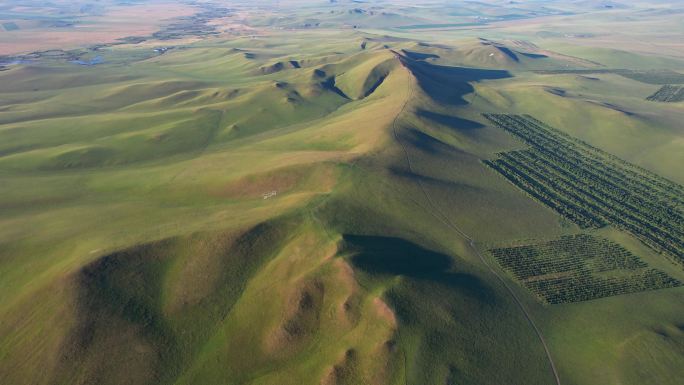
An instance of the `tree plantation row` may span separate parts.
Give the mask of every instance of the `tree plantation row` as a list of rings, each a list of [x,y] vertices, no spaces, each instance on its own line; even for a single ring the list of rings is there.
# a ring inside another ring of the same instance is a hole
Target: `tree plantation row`
[[[681,282],[658,270],[649,268],[647,264],[620,245],[608,240],[584,234],[579,234],[541,243],[493,249],[489,251],[502,267],[511,274],[541,300],[549,304],[556,304],[583,301],[623,294],[680,286]]]
[[[684,187],[615,157],[546,125],[528,116],[493,114],[486,114],[487,119],[530,145],[530,149],[497,154],[500,158],[484,162],[522,190],[583,228],[598,228],[608,225],[627,231],[656,251],[667,255],[676,262],[684,263],[684,194]]]
[[[670,85],[663,85],[660,89],[653,94],[646,98],[650,101],[663,102],[680,102],[684,101],[684,86]]]

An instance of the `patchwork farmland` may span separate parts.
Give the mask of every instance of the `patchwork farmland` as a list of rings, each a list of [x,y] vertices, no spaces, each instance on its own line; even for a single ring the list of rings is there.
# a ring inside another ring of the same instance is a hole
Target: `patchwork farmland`
[[[680,102],[684,101],[684,86],[672,85],[664,85],[657,91],[653,94],[646,98],[650,101],[663,102]]]
[[[546,304],[558,304],[591,300],[611,296],[680,286],[681,282],[656,269],[649,268],[647,264],[620,245],[608,240],[584,234],[563,237],[551,241],[504,248],[496,248],[489,251],[501,266]]]
[[[528,116],[496,114],[485,114],[486,118],[499,127],[516,136],[531,146],[530,149],[499,153],[497,159],[483,161],[487,165],[524,191],[583,228],[598,228],[609,225],[629,232],[655,251],[665,254],[680,263],[684,263],[684,187],[602,151]]]

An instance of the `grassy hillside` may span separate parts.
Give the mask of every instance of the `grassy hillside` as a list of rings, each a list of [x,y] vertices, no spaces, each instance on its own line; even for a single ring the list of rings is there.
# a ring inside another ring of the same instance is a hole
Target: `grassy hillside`
[[[247,24],[261,33],[213,37],[174,45],[160,53],[147,44],[100,47],[101,63],[88,66],[52,57],[6,66],[0,77],[0,384],[580,384],[677,384],[684,368],[684,273],[681,255],[684,140],[681,104],[645,100],[662,88],[654,79],[684,73],[681,60],[671,57],[659,59],[658,73],[643,71],[652,64],[640,52],[624,56],[618,67],[606,49],[497,38],[496,25],[474,38],[448,26],[430,27],[440,16],[431,6],[417,11],[401,1],[381,11],[343,2],[308,8],[294,1],[290,11],[259,11]],[[454,25],[481,14],[505,23],[512,18],[497,5],[469,4],[467,9],[448,8]],[[535,128],[524,135],[488,116],[523,116],[520,124]],[[554,4],[541,12],[548,17],[577,9]],[[387,29],[378,34],[345,27],[349,23]],[[531,18],[529,5],[519,5],[514,11]],[[595,217],[595,225],[585,226],[579,217]],[[420,30],[439,28],[428,40]]]

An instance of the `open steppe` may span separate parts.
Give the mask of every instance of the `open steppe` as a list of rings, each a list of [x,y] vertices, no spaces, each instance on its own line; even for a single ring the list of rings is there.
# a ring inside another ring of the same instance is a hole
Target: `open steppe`
[[[0,8],[0,164],[0,384],[679,384],[684,374],[684,103],[676,97],[684,84],[682,5],[674,1],[421,2],[405,1],[299,1],[162,1],[52,2],[12,2]]]

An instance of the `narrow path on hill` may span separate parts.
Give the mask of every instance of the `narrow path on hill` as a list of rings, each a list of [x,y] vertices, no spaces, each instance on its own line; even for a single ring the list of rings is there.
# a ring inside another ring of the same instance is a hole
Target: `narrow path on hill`
[[[459,234],[468,242],[468,246],[473,250],[480,260],[486,267],[502,284],[510,294],[535,332],[543,347],[555,380],[556,385],[561,385],[561,383],[556,367],[545,339],[542,333],[527,310],[522,302],[500,274],[491,266],[480,252],[475,243],[475,240],[463,231],[444,214],[440,214],[441,212],[434,202],[420,179],[417,182],[427,201],[431,209],[431,215]],[[412,97],[413,91],[410,77],[407,82],[408,89],[406,100],[398,113],[394,118],[392,124],[392,129],[394,138],[400,145],[404,153],[410,173],[415,173],[408,150],[397,134],[398,119],[403,113]],[[407,76],[410,76],[411,71],[404,64],[401,57],[397,57],[400,62],[407,72]]]

